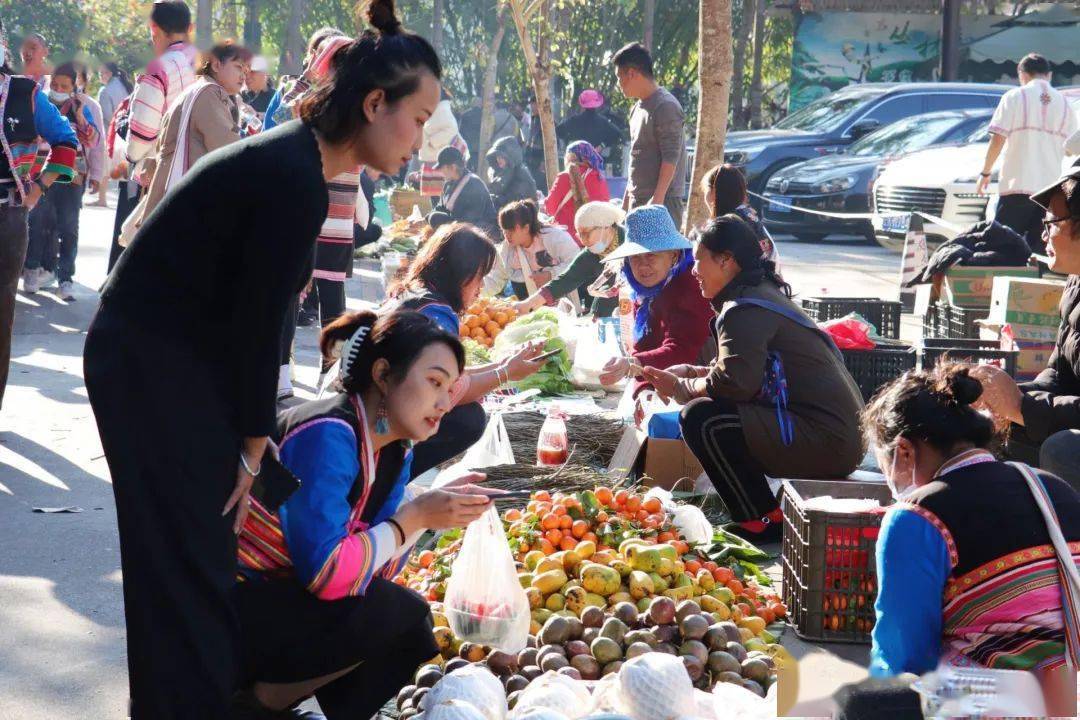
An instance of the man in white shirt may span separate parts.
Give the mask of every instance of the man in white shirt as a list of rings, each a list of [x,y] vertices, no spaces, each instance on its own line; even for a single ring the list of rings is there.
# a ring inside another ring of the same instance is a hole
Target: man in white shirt
[[[1011,90],[1002,97],[990,122],[990,141],[977,187],[979,194],[985,194],[994,165],[1004,149],[998,187],[999,201],[996,220],[1024,235],[1034,252],[1042,253],[1044,248],[1041,223],[1043,209],[1031,201],[1031,195],[1052,182],[1060,173],[1065,151],[1065,141],[1078,129],[1078,120],[1065,97],[1050,85],[1051,75],[1050,64],[1043,56],[1033,53],[1024,57],[1018,64],[1019,87]]]

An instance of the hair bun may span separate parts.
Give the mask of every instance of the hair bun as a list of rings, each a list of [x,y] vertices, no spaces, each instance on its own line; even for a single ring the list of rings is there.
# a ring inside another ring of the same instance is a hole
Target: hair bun
[[[941,390],[958,405],[967,406],[976,402],[983,395],[983,387],[980,381],[970,375],[968,367],[960,364],[953,364],[946,367],[941,380]]]
[[[402,25],[397,16],[394,0],[370,0],[366,9],[367,23],[382,35],[394,35],[400,32]]]

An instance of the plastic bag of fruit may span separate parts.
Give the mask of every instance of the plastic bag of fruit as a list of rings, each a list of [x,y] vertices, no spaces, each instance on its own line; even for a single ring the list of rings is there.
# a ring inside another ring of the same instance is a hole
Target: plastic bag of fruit
[[[522,720],[541,710],[551,710],[561,713],[570,720],[574,720],[585,716],[591,704],[591,695],[584,683],[553,671],[549,671],[532,682],[521,694],[510,717],[514,720]]]
[[[452,701],[467,702],[480,710],[486,720],[503,720],[506,716],[506,697],[502,684],[487,668],[480,665],[471,665],[446,675],[435,684],[423,699],[422,709],[430,709],[440,704]]]
[[[468,526],[459,553],[452,566],[444,600],[445,610],[450,626],[456,637],[463,641],[490,646],[508,653],[517,653],[526,647],[531,618],[529,601],[518,579],[514,561],[496,510],[493,504],[487,512]]]
[[[694,716],[697,710],[691,681],[682,660],[677,656],[654,652],[648,652],[625,662],[618,672],[619,698],[623,711],[636,720],[673,720],[685,716]]]
[[[666,512],[672,517],[672,521],[687,542],[693,544],[704,544],[711,543],[713,539],[713,527],[700,508],[692,504],[682,504],[676,503],[671,493],[659,487],[654,487],[649,490],[645,497],[657,497],[661,502]]]

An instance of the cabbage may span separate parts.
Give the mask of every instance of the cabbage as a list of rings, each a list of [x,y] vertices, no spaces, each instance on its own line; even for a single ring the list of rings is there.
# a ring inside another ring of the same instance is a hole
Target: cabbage
[[[513,387],[520,390],[539,389],[543,394],[550,395],[568,394],[575,390],[569,379],[572,365],[565,341],[559,335],[559,323],[557,313],[549,309],[542,309],[516,320],[505,327],[495,340],[492,354],[495,360],[500,360],[510,355],[521,345],[534,340],[546,340],[544,352],[560,350],[559,354],[546,362],[538,372],[525,379],[513,383]]]
[[[462,341],[465,351],[466,357],[466,366],[474,366],[485,365],[491,363],[491,353],[489,349],[472,338],[463,338]]]

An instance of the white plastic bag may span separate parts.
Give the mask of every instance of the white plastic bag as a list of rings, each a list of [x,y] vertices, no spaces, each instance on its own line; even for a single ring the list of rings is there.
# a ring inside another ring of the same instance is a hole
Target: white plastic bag
[[[432,720],[486,720],[485,715],[473,705],[467,702],[459,700],[450,700],[434,705],[424,712],[424,718]]]
[[[613,332],[607,332],[603,341],[601,340],[598,325],[591,323],[587,326],[581,327],[577,340],[577,345],[573,357],[571,380],[575,386],[585,389],[599,389],[604,387],[600,380],[601,371],[607,362],[619,356],[620,352]]]
[[[680,657],[652,651],[636,657],[624,664],[618,672],[620,693],[619,698],[625,712],[636,720],[674,720],[682,716],[693,716],[697,709],[692,683]]]
[[[511,716],[512,720],[520,720],[541,709],[554,710],[573,720],[584,717],[587,713],[591,704],[591,695],[584,682],[550,671],[529,684],[519,697]]]
[[[516,463],[515,457],[501,413],[493,413],[490,417],[481,438],[465,452],[462,459],[441,471],[433,486],[440,487],[470,471],[483,468]]]
[[[493,504],[483,515],[468,526],[464,536],[461,549],[452,566],[444,601],[445,611],[455,636],[464,641],[490,646],[508,653],[517,653],[526,647],[530,622],[530,608],[528,599],[518,579],[513,559],[496,509]]]
[[[699,507],[691,504],[680,504],[675,502],[671,492],[655,486],[649,490],[645,497],[656,497],[660,500],[664,510],[671,516],[672,522],[678,529],[687,542],[693,544],[703,544],[712,542],[713,534],[713,529],[712,525]]]
[[[424,697],[421,709],[428,709],[449,701],[460,701],[469,703],[481,711],[487,720],[505,720],[507,709],[506,695],[502,684],[489,669],[480,665],[471,665],[448,674],[438,681]]]

